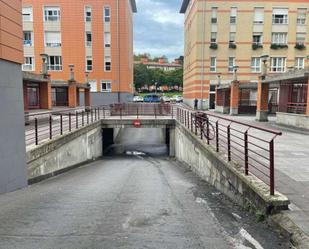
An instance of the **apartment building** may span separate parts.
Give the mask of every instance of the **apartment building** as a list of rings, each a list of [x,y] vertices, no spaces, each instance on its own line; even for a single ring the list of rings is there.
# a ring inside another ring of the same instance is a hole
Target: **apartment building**
[[[135,0],[79,0],[22,0],[22,4],[24,48],[24,59],[23,70],[37,73],[41,71],[42,60],[41,55],[46,56],[48,73],[51,77],[52,87],[52,99],[53,105],[67,105],[70,91],[66,85],[70,74],[70,65],[74,65],[74,80],[78,83],[90,83],[92,104],[101,104],[128,100],[133,92],[133,15],[136,11],[136,5]]]
[[[140,61],[135,61],[134,64],[142,64],[146,66],[148,70],[149,69],[160,69],[164,71],[171,71],[175,70],[182,69],[182,67],[181,63],[179,59],[175,59],[172,63],[168,62],[165,58],[159,58],[158,61],[150,61],[148,58],[144,57],[145,58],[141,58]]]
[[[21,65],[23,61],[22,38],[21,1],[12,0],[0,0],[0,76],[0,111],[1,115],[0,128],[0,178],[0,194],[21,188],[27,186],[25,145],[24,136],[24,123],[22,77]]]
[[[184,71],[184,98],[186,103],[193,105],[194,99],[198,99],[201,108],[214,108],[215,94],[216,87],[224,85],[229,87],[237,72],[237,79],[240,83],[240,94],[248,105],[256,104],[258,78],[261,74],[262,66],[261,55],[268,55],[267,65],[269,74],[276,74],[284,72],[290,68],[303,69],[308,61],[306,47],[309,43],[308,31],[308,21],[309,1],[305,0],[272,0],[247,1],[239,0],[234,1],[207,0],[203,1],[195,0],[183,0],[180,12],[185,14],[185,48]]]

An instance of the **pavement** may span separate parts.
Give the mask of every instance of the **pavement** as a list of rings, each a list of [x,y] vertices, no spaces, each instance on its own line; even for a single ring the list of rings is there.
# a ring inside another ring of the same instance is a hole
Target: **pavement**
[[[260,126],[282,131],[282,136],[277,137],[275,141],[275,188],[290,199],[291,203],[289,207],[290,211],[286,213],[299,228],[309,236],[309,130],[300,129],[279,125],[275,123],[275,116],[269,116],[269,122],[259,122],[255,121],[255,116],[243,115],[235,116],[223,115],[236,120],[242,121]]]
[[[118,141],[118,145],[124,148],[112,156],[108,157],[21,190],[0,196],[0,248],[45,249],[70,248],[74,249],[83,248],[96,248],[100,249],[123,248],[194,249],[204,248],[211,249],[285,249],[290,248],[288,237],[280,236],[269,228],[265,223],[256,221],[256,217],[246,212],[240,207],[232,202],[180,164],[166,157],[167,149],[163,141],[162,131],[158,129],[129,129]]]

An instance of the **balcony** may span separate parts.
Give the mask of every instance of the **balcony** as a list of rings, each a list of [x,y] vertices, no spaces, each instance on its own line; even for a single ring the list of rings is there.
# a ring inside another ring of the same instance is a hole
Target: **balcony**
[[[305,50],[306,49],[306,45],[305,47],[304,43],[296,43],[295,45],[295,49],[301,50]]]
[[[263,47],[262,43],[261,43],[256,42],[252,43],[252,49],[255,50],[262,48],[263,48]]]

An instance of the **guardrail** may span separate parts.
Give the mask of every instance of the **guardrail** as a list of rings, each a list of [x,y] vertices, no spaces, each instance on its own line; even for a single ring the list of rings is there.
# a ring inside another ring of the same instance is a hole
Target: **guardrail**
[[[101,106],[95,107],[87,108],[83,110],[76,110],[68,109],[60,111],[52,112],[45,112],[38,114],[29,114],[25,115],[25,121],[27,124],[26,128],[25,135],[26,146],[33,145],[38,145],[44,141],[53,139],[55,136],[64,134],[88,125],[109,115],[110,109],[108,106]]]
[[[244,170],[245,175],[254,175],[268,185],[270,189],[270,194],[274,196],[275,190],[274,159],[274,141],[276,137],[282,135],[282,133],[265,128],[241,122],[208,112],[196,112],[190,109],[182,108],[177,108],[176,119],[197,136],[206,143],[214,148],[216,152],[223,153],[228,161],[233,161],[242,167]]]
[[[165,117],[169,116],[173,119],[174,118],[173,109],[173,105],[162,103],[159,104],[155,103],[144,104],[134,103],[127,103],[125,104],[116,104],[105,106],[90,107],[83,110],[79,109],[65,109],[61,111],[36,113],[25,115],[26,130],[25,135],[26,146],[37,145],[52,139],[56,136],[68,133],[102,119],[111,118],[117,118],[122,119],[126,117],[134,118],[138,119],[142,116],[156,117],[155,118],[166,116]]]

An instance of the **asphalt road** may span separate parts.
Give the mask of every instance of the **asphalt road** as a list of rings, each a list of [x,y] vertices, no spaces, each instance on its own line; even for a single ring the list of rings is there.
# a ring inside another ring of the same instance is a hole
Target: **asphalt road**
[[[270,229],[263,223],[256,222],[256,218],[234,204],[213,188],[208,185],[178,163],[165,157],[166,147],[162,142],[164,137],[160,130],[131,130],[127,131],[118,141],[122,145],[121,155],[106,158],[19,191],[0,196],[0,248],[44,249],[67,248],[96,248],[101,249],[124,248],[137,249],[141,248],[176,249],[198,248],[217,249],[226,249],[230,248],[241,249],[289,249],[288,238],[281,237]],[[145,152],[150,151],[156,151],[156,157],[137,153],[140,149]],[[134,148],[134,143],[147,142]]]

